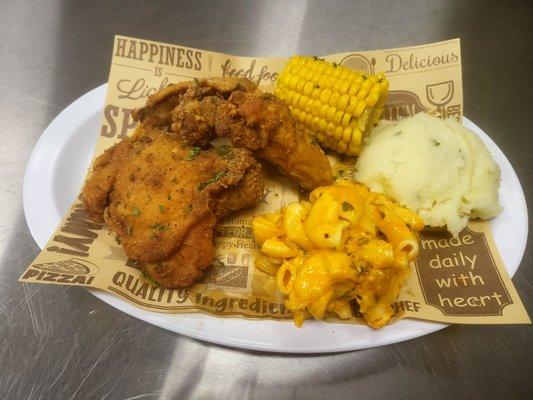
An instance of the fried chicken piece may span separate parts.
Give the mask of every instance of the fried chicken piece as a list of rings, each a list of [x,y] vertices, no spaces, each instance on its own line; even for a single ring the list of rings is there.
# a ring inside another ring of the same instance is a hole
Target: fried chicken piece
[[[161,128],[169,127],[172,123],[172,113],[175,107],[183,101],[200,100],[205,97],[210,96],[215,96],[221,99],[227,99],[235,90],[246,91],[253,91],[257,89],[256,85],[252,82],[243,78],[215,77],[198,80],[183,82],[176,84],[172,84],[149,96],[146,105],[140,108],[133,110],[132,115],[133,119],[139,121],[146,127]]]
[[[214,258],[215,252],[213,241],[213,232],[216,219],[213,213],[208,213],[194,224],[187,233],[178,249],[169,258],[157,263],[149,263],[140,264],[139,268],[149,275],[163,287],[183,287],[191,285],[203,276],[203,271],[210,265]]]
[[[120,164],[118,160],[126,161],[133,152],[134,142],[130,140],[123,140],[119,144],[107,149],[103,154],[96,158],[92,166],[92,176],[87,181],[84,187],[82,198],[85,208],[89,218],[96,222],[104,222],[103,216],[104,212],[108,205],[109,201],[108,196],[113,187]]]
[[[245,173],[242,180],[234,186],[225,190],[219,192],[214,195],[210,204],[210,207],[213,211],[216,217],[220,219],[233,212],[249,206],[251,197],[259,202],[258,196],[262,195],[264,186],[260,163],[255,163],[249,167],[249,168]]]
[[[133,147],[134,154],[128,162],[121,166],[115,180],[113,190],[110,196],[110,203],[104,216],[107,225],[121,236],[121,242],[128,256],[133,259],[143,261],[161,260],[166,257],[176,248],[192,225],[210,210],[209,203],[214,196],[224,189],[233,187],[242,180],[247,169],[256,163],[248,151],[241,149],[233,149],[231,158],[222,158],[213,150],[198,153],[188,147],[182,147],[181,143],[160,132],[152,131],[141,137],[137,146]]]
[[[171,133],[189,143],[194,143],[196,146],[205,147],[216,137],[215,126],[217,110],[224,100],[216,96],[209,96],[199,100],[195,99],[189,100],[184,99],[174,108],[172,118]]]
[[[329,162],[320,147],[316,144],[298,127],[287,106],[273,95],[259,91],[253,83],[245,79],[229,78],[210,78],[194,82],[185,82],[169,86],[150,96],[146,105],[133,111],[133,117],[148,126],[166,128],[170,134],[179,138],[192,145],[204,148],[217,136],[228,137],[234,145],[254,151],[257,156],[270,162],[306,189],[313,189],[318,186],[332,184],[333,176]]]
[[[246,149],[233,149],[223,152],[216,150],[201,151],[196,148],[192,148],[162,132],[154,129],[147,130],[140,126],[131,138],[124,139],[95,160],[93,171],[84,188],[82,198],[86,210],[93,219],[104,220],[120,241],[128,257],[138,261],[139,266],[165,287],[187,286],[202,276],[202,272],[212,261],[214,252],[212,240],[212,233],[217,217],[253,204],[260,200],[263,190],[261,167]]]
[[[313,189],[319,186],[330,185],[333,181],[333,176],[329,161],[318,144],[314,143],[297,125],[289,110],[288,106],[271,94],[258,91],[251,93],[236,91],[218,108],[215,129],[218,136],[227,136],[235,146],[242,147],[252,150],[257,156],[270,162],[306,189]]]

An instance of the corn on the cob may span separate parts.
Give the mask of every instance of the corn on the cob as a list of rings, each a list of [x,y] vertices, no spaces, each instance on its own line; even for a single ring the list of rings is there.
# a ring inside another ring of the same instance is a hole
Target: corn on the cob
[[[310,135],[323,145],[344,154],[353,155],[360,154],[362,136],[369,131],[378,121],[382,114],[389,84],[385,76],[382,72],[375,75],[370,75],[322,60],[315,57],[295,56],[290,59],[278,78],[275,95],[289,105],[292,114]]]

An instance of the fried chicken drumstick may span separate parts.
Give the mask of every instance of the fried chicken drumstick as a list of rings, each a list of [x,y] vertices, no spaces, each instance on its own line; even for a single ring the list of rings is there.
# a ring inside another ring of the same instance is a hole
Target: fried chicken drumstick
[[[166,128],[170,134],[180,138],[191,145],[205,147],[216,137],[227,137],[235,146],[250,149],[257,157],[267,160],[279,168],[281,172],[293,179],[304,188],[309,190],[332,183],[333,177],[328,159],[319,146],[315,143],[298,127],[287,106],[271,94],[259,91],[253,83],[245,79],[225,78],[211,78],[202,80],[171,85],[152,95],[144,107],[134,110],[133,118],[148,126]]]

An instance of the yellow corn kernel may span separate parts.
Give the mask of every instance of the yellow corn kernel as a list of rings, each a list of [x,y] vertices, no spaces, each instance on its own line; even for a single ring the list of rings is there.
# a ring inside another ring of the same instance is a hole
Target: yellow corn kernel
[[[366,109],[365,110],[358,120],[357,122],[357,126],[363,133],[366,129],[368,124],[369,116],[369,111],[370,110]]]
[[[328,103],[331,96],[331,91],[328,89],[324,89],[320,95],[320,101],[324,103]]]
[[[333,107],[337,107],[336,106],[339,100],[340,96],[338,92],[332,92],[331,96],[329,100],[329,105]]]
[[[379,95],[375,95],[377,94],[371,92],[367,98],[366,99],[366,106],[370,108],[374,106],[377,102],[379,98]]]
[[[349,104],[349,96],[345,94],[341,95],[337,104],[337,108],[342,111],[346,111],[345,110]]]
[[[311,109],[312,114],[320,118],[323,118],[322,112],[321,111],[323,106],[319,100],[315,99],[313,102],[312,109],[312,111]]]
[[[288,66],[283,73],[279,75],[278,79],[279,83],[276,87],[276,89],[280,88],[281,87],[288,87],[287,83],[287,79],[289,76],[290,70],[289,72]]]
[[[319,102],[320,106],[320,110],[318,114],[321,118],[325,119],[328,111],[329,111],[329,106],[326,104],[320,104]]]
[[[361,90],[369,91],[373,83],[370,79],[367,79],[363,81],[361,85]]]
[[[352,117],[352,115],[348,113],[345,113],[342,118],[341,123],[342,128],[347,128],[349,125],[351,121]]]
[[[332,88],[333,92],[341,94],[340,93],[340,87],[343,81],[341,79],[343,78],[339,77],[338,78],[340,79],[336,79],[334,83]]]
[[[365,89],[361,88],[357,94],[356,98],[357,97],[360,100],[364,100],[367,96],[369,92],[368,89]]]
[[[307,98],[307,100],[303,108],[306,113],[311,113],[313,105],[314,105],[314,100]]]
[[[298,92],[295,92],[292,103],[293,106],[297,107],[301,97],[301,94],[297,93]]]
[[[287,93],[286,98],[285,100],[286,104],[292,105],[293,104],[293,100],[294,98],[295,92],[291,90],[288,90]]]
[[[304,110],[305,112],[305,107],[309,100],[309,97],[302,95],[299,99],[299,101],[297,105],[299,108]]]
[[[354,143],[352,142],[350,142],[348,147],[348,151],[349,155],[355,155],[359,154],[360,148],[360,146],[352,144]]]
[[[340,126],[336,126],[335,129],[334,136],[337,141],[342,139],[343,130]]]
[[[354,81],[351,86],[348,92],[348,95],[351,96],[355,96],[358,92],[360,88],[360,86],[359,82],[355,81]]]
[[[335,131],[335,125],[331,122],[330,121],[327,125],[326,130],[327,135],[331,137],[332,136],[334,135]]]
[[[342,119],[344,114],[342,111],[338,110],[337,110],[334,115],[332,121],[338,128],[341,124]]]
[[[299,79],[298,75],[293,75],[290,79],[289,84],[289,88],[293,90],[296,88],[296,85],[300,79]]]
[[[346,112],[350,114],[354,114],[355,110],[356,107],[359,102],[359,100],[355,97],[350,97],[349,105],[348,106],[346,110]]]
[[[313,90],[313,85],[312,81],[307,81],[304,86],[303,91],[303,92],[306,96],[310,96]]]
[[[314,131],[317,131],[319,128],[320,117],[316,116],[314,118],[313,116],[312,127]]]
[[[329,122],[330,122],[334,119],[333,118],[336,111],[337,110],[333,107],[328,106],[330,105],[326,105],[324,106],[327,111],[325,113],[325,119]]]
[[[291,112],[294,118],[298,121],[299,121],[300,110],[296,109],[298,108],[291,107]]]
[[[353,129],[352,134],[351,143],[358,146],[361,144],[362,132],[358,129]]]
[[[354,116],[357,118],[359,118],[363,113],[366,107],[366,105],[364,102],[360,101],[355,108],[354,112]]]
[[[318,128],[320,132],[324,132],[326,131],[327,123],[324,119],[321,118],[319,121],[319,126]]]
[[[299,92],[299,93],[303,93],[303,88],[306,82],[304,79],[299,79],[297,83],[296,82],[295,90]]]
[[[342,83],[340,86],[339,90],[342,95],[347,95],[351,85],[351,82],[349,81],[349,77],[345,78],[347,79],[343,79]]]
[[[323,74],[320,78],[318,84],[321,89],[326,89],[327,87],[327,82],[329,78],[326,74]]]
[[[348,143],[349,142],[350,142],[352,134],[352,130],[349,126],[342,131],[342,140]]]
[[[339,144],[338,145],[337,150],[341,153],[345,153],[348,147],[347,142],[341,141],[337,143]]]

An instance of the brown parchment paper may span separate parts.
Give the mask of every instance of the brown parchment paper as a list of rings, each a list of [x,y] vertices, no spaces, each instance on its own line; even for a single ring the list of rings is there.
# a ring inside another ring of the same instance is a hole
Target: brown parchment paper
[[[258,249],[253,239],[251,217],[260,213],[277,211],[281,206],[298,199],[298,192],[291,182],[274,171],[267,168],[265,196],[257,207],[236,214],[218,224],[216,234],[216,259],[202,282],[185,289],[165,289],[155,286],[136,269],[104,225],[93,223],[87,217],[79,201],[75,202],[45,247],[19,279],[23,282],[87,286],[110,292],[142,308],[157,312],[172,313],[202,312],[218,315],[236,315],[252,318],[291,319],[291,314],[285,308],[272,277],[254,268],[254,259]],[[444,322],[481,324],[486,323],[530,323],[529,318],[511,282],[492,239],[489,223],[472,221],[456,240],[441,232],[424,232],[420,241],[421,253],[395,305],[399,317],[409,317]],[[131,110],[144,104],[146,97],[171,83],[209,76],[232,76],[245,77],[254,81],[264,90],[272,90],[279,71],[283,68],[286,58],[261,58],[239,57],[116,35],[100,134],[95,151],[95,157],[128,134],[136,125],[131,116]],[[344,53],[325,56],[326,60],[371,73],[384,70],[390,82],[390,90],[384,118],[392,119],[421,112],[437,112],[443,116],[462,116],[463,107],[460,42],[455,39],[447,41],[408,48]],[[359,322],[355,309],[353,323]]]

